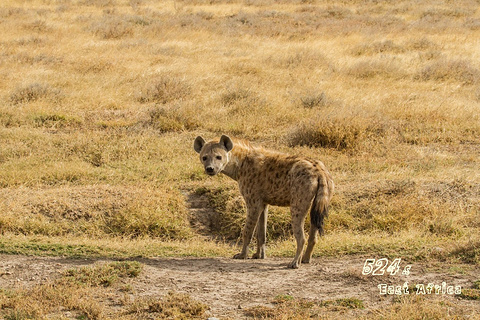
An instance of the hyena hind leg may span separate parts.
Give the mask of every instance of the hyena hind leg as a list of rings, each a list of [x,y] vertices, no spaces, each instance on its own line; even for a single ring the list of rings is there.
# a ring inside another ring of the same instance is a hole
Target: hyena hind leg
[[[302,258],[302,263],[310,263],[311,258],[312,256],[314,247],[317,242],[318,238],[317,240],[318,229],[316,226],[312,225],[311,224],[310,228],[308,241],[307,248]]]
[[[307,210],[301,210],[292,207],[291,212],[292,210],[292,223],[293,231],[296,241],[297,247],[295,256],[292,262],[287,266],[294,269],[299,268],[301,262],[302,254],[305,243],[305,236],[304,229],[305,217],[307,213]]]

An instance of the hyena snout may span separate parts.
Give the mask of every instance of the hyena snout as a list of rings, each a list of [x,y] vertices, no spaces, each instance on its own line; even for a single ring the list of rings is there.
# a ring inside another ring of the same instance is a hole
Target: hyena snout
[[[215,171],[213,167],[211,166],[207,166],[205,169],[206,173],[209,175],[215,175]]]

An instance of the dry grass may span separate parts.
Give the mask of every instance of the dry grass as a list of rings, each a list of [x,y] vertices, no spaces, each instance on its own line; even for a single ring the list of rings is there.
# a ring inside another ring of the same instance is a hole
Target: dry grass
[[[3,65],[0,116],[2,147],[0,152],[2,207],[1,232],[15,234],[65,236],[189,238],[194,232],[188,224],[187,204],[182,190],[203,189],[210,194],[224,195],[211,204],[222,216],[218,234],[232,240],[240,233],[244,212],[235,187],[224,179],[206,180],[190,149],[192,138],[199,133],[212,136],[222,133],[243,137],[280,150],[320,158],[333,171],[338,187],[329,224],[332,230],[396,232],[409,229],[454,239],[471,237],[478,226],[472,223],[478,215],[478,138],[480,131],[478,116],[478,59],[471,45],[457,36],[476,37],[476,17],[466,1],[453,10],[439,3],[423,3],[414,9],[406,1],[393,4],[380,3],[375,8],[354,3],[332,6],[322,2],[285,2],[278,6],[268,2],[231,3],[177,2],[175,6],[146,1],[86,1],[58,5],[36,1],[26,8],[11,0],[1,10],[4,30],[14,30],[2,39]],[[273,208],[270,237],[288,238],[288,211]],[[389,184],[398,185],[399,191],[389,191]],[[445,200],[445,193],[456,200]]]
[[[51,281],[28,288],[24,288],[16,290],[0,292],[0,314],[6,319],[45,319],[53,315],[66,317],[64,313],[75,314],[75,318],[98,319],[105,319],[105,310],[101,305],[96,298],[103,295],[108,295],[108,292],[99,292],[98,286],[109,286],[118,285],[125,278],[138,276],[141,269],[141,265],[135,262],[117,263],[113,263],[86,268],[68,270],[62,277]]]
[[[5,319],[46,319],[55,318],[64,319],[68,318],[83,319],[147,319],[153,317],[157,319],[204,319],[208,306],[194,300],[188,296],[171,292],[167,296],[145,297],[130,301],[127,294],[132,291],[128,278],[136,278],[142,271],[143,265],[134,261],[113,262],[87,267],[66,270],[60,278],[28,288],[24,288],[7,291],[0,290],[0,315]],[[123,294],[124,298],[118,298]]]
[[[316,253],[327,255],[382,252],[421,259],[450,259],[478,265],[479,217],[480,56],[472,40],[479,38],[479,14],[475,2],[425,1],[412,5],[411,1],[342,2],[283,0],[213,1],[189,0],[170,2],[143,0],[28,1],[6,0],[0,8],[0,65],[0,229],[4,252],[68,252],[65,242],[87,255],[173,255],[177,254],[230,255],[233,249],[226,244],[203,243],[193,246],[198,231],[191,227],[186,194],[199,189],[208,196],[218,219],[214,235],[235,242],[242,227],[244,210],[236,187],[225,177],[205,178],[191,146],[198,133],[210,138],[225,133],[275,149],[321,159],[332,172],[337,186],[324,242]],[[274,255],[292,254],[287,210],[272,207],[269,237]],[[442,255],[434,252],[434,247],[443,247]]]
[[[299,299],[288,295],[276,297],[273,303],[273,307],[258,306],[251,308],[246,311],[246,315],[255,319],[286,319],[290,320],[315,318],[336,319],[340,319],[346,316],[353,317],[360,319],[459,319],[469,316],[471,310],[466,310],[455,305],[455,304],[438,300],[425,298],[421,296],[414,295],[396,299],[387,309],[374,309],[367,315],[356,316],[355,310],[364,308],[363,301],[356,298],[349,298],[323,301],[319,301],[304,299]]]
[[[246,315],[254,319],[285,319],[292,320],[299,319],[320,318],[327,317],[332,314],[337,313],[344,314],[351,309],[364,309],[363,301],[356,298],[349,298],[324,301],[319,301],[304,299],[298,299],[288,295],[284,295],[282,296],[278,296],[273,300],[274,307],[259,306],[250,308],[245,312]]]

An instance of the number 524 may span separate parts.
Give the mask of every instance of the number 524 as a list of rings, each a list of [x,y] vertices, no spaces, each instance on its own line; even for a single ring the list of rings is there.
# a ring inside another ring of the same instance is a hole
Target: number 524
[[[388,258],[384,258],[380,259],[366,259],[363,267],[362,274],[365,275],[384,275],[386,271],[392,276],[397,274],[400,269],[400,265],[401,259],[399,258],[394,259],[390,264]],[[408,265],[403,268],[402,275],[409,275],[410,273],[411,265]]]

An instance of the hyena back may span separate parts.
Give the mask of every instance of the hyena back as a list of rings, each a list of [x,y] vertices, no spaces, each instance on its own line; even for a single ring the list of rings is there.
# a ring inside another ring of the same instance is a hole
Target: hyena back
[[[252,258],[265,259],[265,247],[268,205],[285,206],[290,206],[291,210],[293,232],[297,243],[297,249],[293,261],[289,264],[289,268],[298,268],[301,263],[309,263],[311,258],[314,246],[317,240],[317,233],[323,234],[323,224],[334,189],[334,184],[330,174],[322,162],[312,159],[293,156],[254,147],[245,141],[233,141],[227,136],[223,135],[219,142],[215,141],[206,142],[200,135],[195,139],[194,146],[195,151],[200,154],[200,160],[204,166],[206,173],[211,176],[222,173],[237,181],[241,193],[245,200],[247,208],[247,216],[243,234],[243,250],[233,258],[246,260],[249,244],[252,238],[255,227],[257,227],[257,250]],[[310,208],[311,224],[307,248],[302,257],[303,248],[305,244],[304,223]]]

